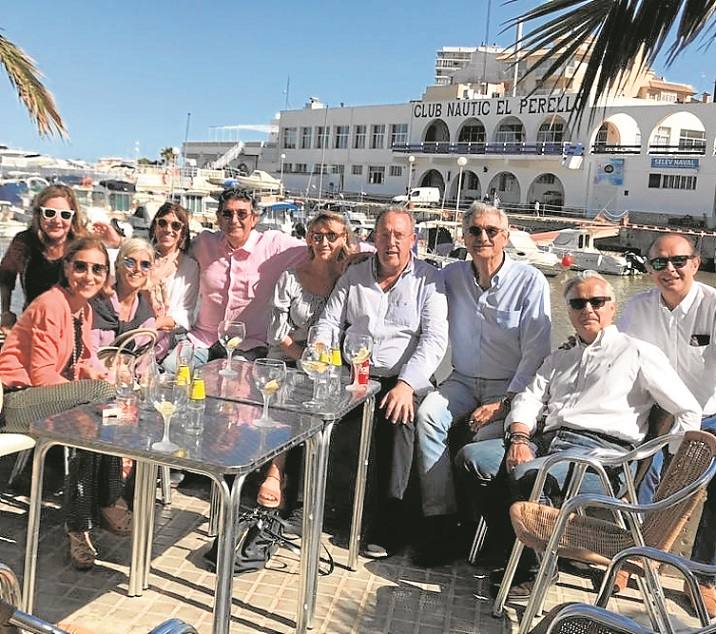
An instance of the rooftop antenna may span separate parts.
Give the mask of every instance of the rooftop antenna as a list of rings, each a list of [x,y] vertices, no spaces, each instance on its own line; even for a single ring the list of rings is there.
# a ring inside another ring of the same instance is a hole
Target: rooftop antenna
[[[486,29],[484,42],[483,57],[482,80],[482,94],[486,96],[487,94],[486,72],[487,60],[487,49],[489,40],[490,28],[490,24],[491,8],[492,0],[488,0],[488,4],[486,22]]]
[[[183,167],[186,167],[186,148],[188,141],[190,122],[191,112],[187,113],[184,141],[182,149],[182,161]]]
[[[284,92],[285,96],[285,110],[289,110],[289,101],[290,79],[290,75],[288,75],[287,78],[286,87]]]

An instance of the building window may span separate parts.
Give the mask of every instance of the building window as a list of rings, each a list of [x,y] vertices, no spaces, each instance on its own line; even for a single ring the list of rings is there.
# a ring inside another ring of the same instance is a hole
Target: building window
[[[351,173],[354,175],[362,175],[363,171],[363,166],[361,165],[352,165],[351,169]]]
[[[671,134],[671,128],[662,126],[659,126],[654,137],[654,145],[661,146],[668,146],[670,142]]]
[[[495,136],[495,141],[498,143],[520,143],[523,141],[524,129],[521,123],[516,123],[512,124],[501,124],[498,129]]]
[[[290,163],[284,163],[283,168],[284,173],[288,173],[286,174],[292,173],[293,169],[293,165]]]
[[[537,143],[562,143],[564,136],[564,123],[558,122],[548,123],[546,122],[540,125],[537,136]]]
[[[546,173],[541,175],[536,179],[536,183],[541,184],[553,185],[556,181],[556,178],[554,174]]]
[[[595,146],[603,146],[607,145],[608,139],[609,129],[607,123],[603,123],[599,129],[596,136],[595,141]]]
[[[473,125],[466,125],[461,128],[458,140],[459,143],[485,143],[486,138],[484,125],[479,124],[475,124]]]
[[[326,164],[321,165],[320,163],[316,163],[318,164],[314,164],[313,173],[314,174],[321,174],[321,172],[324,174],[328,174],[329,170],[329,166]]]
[[[661,188],[661,174],[649,173],[648,188]]]
[[[385,166],[369,166],[368,171],[368,184],[379,185],[384,183],[385,171]]]
[[[692,190],[696,190],[696,176],[695,176],[664,174],[662,177],[662,183],[661,187],[665,189]]]
[[[663,101],[674,103],[677,101],[677,93],[675,92],[665,91],[661,91],[660,96],[660,100]]]
[[[332,164],[330,171],[332,174],[336,174],[343,175],[345,166],[342,164],[334,164],[333,166]]]
[[[697,130],[681,129],[679,136],[679,149],[685,149],[689,148],[698,149],[705,149],[706,144],[705,137],[705,132]]]
[[[343,126],[335,126],[335,149],[348,149],[349,126],[341,125]]]
[[[312,127],[301,127],[301,149],[311,149],[312,131]]]
[[[285,149],[296,149],[297,141],[297,128],[293,127],[289,128],[283,128],[282,147]]]
[[[296,163],[295,166],[295,173],[304,174],[308,172],[307,165],[308,164],[302,163]]]
[[[403,145],[407,144],[408,125],[405,123],[401,124],[391,124],[391,147],[397,145]]]
[[[385,125],[383,124],[374,124],[371,129],[371,140],[370,149],[384,149]]]
[[[366,145],[367,125],[356,125],[354,131],[354,143],[353,145],[354,149],[365,149]]]
[[[314,146],[316,149],[327,148],[329,139],[329,128],[322,126],[316,126],[315,142]]]
[[[402,166],[396,165],[391,165],[390,168],[390,172],[389,172],[391,177],[401,177],[403,169]]]

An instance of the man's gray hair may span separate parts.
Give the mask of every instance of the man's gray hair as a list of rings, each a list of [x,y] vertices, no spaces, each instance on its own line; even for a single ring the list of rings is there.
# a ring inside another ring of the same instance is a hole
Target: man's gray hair
[[[411,226],[411,230],[414,234],[415,230],[415,219],[412,212],[406,208],[397,207],[393,207],[384,210],[380,212],[376,219],[374,227],[377,229],[381,221],[387,214],[392,213],[400,214],[405,215],[409,218]]]
[[[501,228],[509,229],[509,220],[506,214],[503,210],[491,205],[477,201],[474,201],[471,205],[468,211],[463,216],[462,222],[463,232],[466,233],[468,229],[473,223],[474,218],[486,215],[494,215],[499,217]]]
[[[656,239],[651,242],[646,252],[647,258],[652,258],[653,252],[662,240],[673,237],[681,238],[689,247],[690,251],[689,255],[693,256],[697,256],[698,254],[696,247],[693,241],[682,234],[674,233],[667,233],[657,237]]]
[[[570,292],[577,286],[582,283],[592,279],[596,279],[602,282],[605,286],[612,300],[615,300],[614,290],[610,283],[600,274],[592,269],[579,272],[570,278],[568,278],[564,284],[562,292],[563,298],[566,300]]]

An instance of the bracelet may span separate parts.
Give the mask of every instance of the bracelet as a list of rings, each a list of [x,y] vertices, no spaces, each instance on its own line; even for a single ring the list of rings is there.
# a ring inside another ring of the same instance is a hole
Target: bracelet
[[[530,435],[525,432],[508,432],[508,438],[511,443],[518,439],[521,439],[527,442],[531,441],[530,440]]]
[[[529,445],[530,443],[528,438],[524,436],[517,436],[513,438],[511,438],[510,443],[512,445],[518,445],[520,444],[525,445]]]

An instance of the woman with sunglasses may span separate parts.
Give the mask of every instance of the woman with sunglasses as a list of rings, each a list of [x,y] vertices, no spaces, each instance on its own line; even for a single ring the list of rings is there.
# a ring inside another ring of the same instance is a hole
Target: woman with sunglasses
[[[85,234],[82,219],[74,192],[69,186],[59,184],[46,187],[35,197],[32,207],[32,220],[29,228],[17,234],[11,242],[0,264],[0,307],[2,311],[0,325],[7,330],[16,322],[16,315],[10,310],[12,293],[19,275],[25,298],[23,310],[36,298],[58,282],[66,246],[73,240]]]
[[[199,267],[195,260],[186,253],[189,246],[189,220],[187,211],[178,204],[166,202],[157,210],[149,229],[149,238],[155,250],[155,259],[154,266],[149,276],[148,289],[153,309],[156,316],[156,329],[168,333],[180,331],[188,331],[193,323],[199,292]]]
[[[103,380],[105,372],[94,355],[90,331],[93,313],[90,302],[106,284],[109,268],[109,259],[106,249],[97,238],[84,237],[69,244],[63,257],[58,283],[30,304],[9,334],[0,354],[0,376],[5,393],[2,415],[4,421],[3,432],[28,433],[31,422],[56,414],[79,405],[111,398],[115,393],[115,387]],[[121,474],[121,459],[77,450],[70,461],[65,501],[66,521],[72,565],[78,569],[89,569],[94,563],[96,553],[88,532],[98,523],[116,534],[125,535],[130,533],[131,515],[126,504]]]
[[[92,301],[93,314],[92,339],[95,349],[110,345],[116,337],[130,330],[141,328],[153,329],[155,325],[155,315],[148,294],[142,291],[146,288],[150,274],[154,264],[154,250],[144,239],[131,238],[124,241],[119,249],[115,263],[115,274],[116,280],[114,288],[104,296],[98,295]]]
[[[304,348],[309,328],[318,319],[332,290],[343,271],[347,257],[356,250],[354,237],[343,215],[334,212],[327,211],[319,213],[308,225],[306,238],[309,259],[304,263],[281,274],[276,285],[271,305],[271,315],[268,332],[269,357],[282,359],[291,365],[300,358]],[[265,479],[258,490],[257,503],[265,507],[274,508],[281,505],[284,486],[283,479],[286,458],[284,454],[277,457],[270,465]]]

